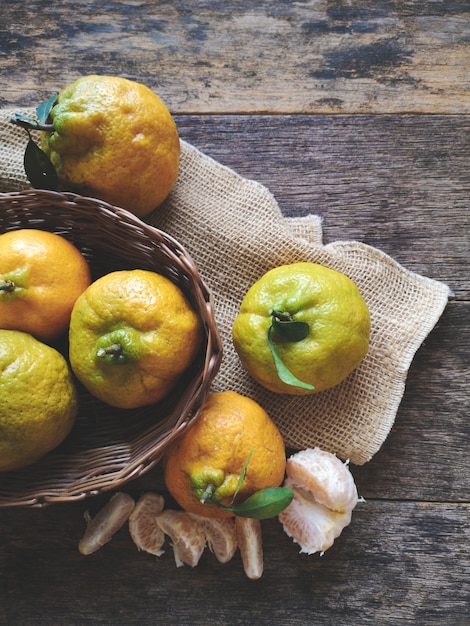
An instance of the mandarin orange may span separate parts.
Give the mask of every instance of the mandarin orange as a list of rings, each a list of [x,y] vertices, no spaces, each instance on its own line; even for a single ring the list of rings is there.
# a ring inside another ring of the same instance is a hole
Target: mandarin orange
[[[72,309],[79,295],[87,288],[91,281],[90,269],[86,260],[77,247],[60,235],[37,229],[21,229],[0,234],[0,328],[11,330],[18,330],[29,333],[41,340],[46,341],[54,339],[67,329]]]
[[[180,506],[190,512],[209,517],[227,517],[234,514],[220,508],[219,504],[228,505],[236,495],[236,503],[244,500],[259,490],[279,486],[284,478],[286,460],[284,442],[279,431],[264,409],[255,401],[234,391],[223,391],[209,394],[196,421],[167,450],[164,461],[164,476],[167,487]],[[244,478],[239,489],[240,477]]]

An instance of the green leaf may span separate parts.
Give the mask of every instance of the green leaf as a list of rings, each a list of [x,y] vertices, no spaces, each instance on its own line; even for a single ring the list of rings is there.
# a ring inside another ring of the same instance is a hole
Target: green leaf
[[[256,492],[246,500],[240,504],[228,506],[219,505],[219,507],[232,512],[236,515],[242,517],[247,517],[261,520],[271,518],[276,516],[288,506],[292,500],[293,496],[292,490],[284,487],[275,487],[260,490]]]
[[[49,116],[51,110],[56,103],[58,99],[58,93],[55,94],[45,101],[38,105],[36,109],[36,114],[39,122],[44,123],[46,122]]]
[[[28,133],[31,130],[36,130],[40,131],[53,132],[54,128],[53,124],[43,123],[42,121],[38,121],[28,116],[19,113],[15,113],[10,119],[10,122],[27,130]]]
[[[254,451],[254,448],[252,448],[245,461],[242,470],[240,474],[234,494],[231,502],[233,504],[244,481],[246,476],[247,467]]]
[[[309,333],[309,325],[305,322],[293,320],[289,314],[273,311],[272,314],[272,327],[280,339],[290,342],[297,342],[306,338]]]
[[[24,168],[31,185],[35,188],[51,190],[56,190],[58,185],[58,178],[55,170],[50,160],[44,151],[40,149],[30,137],[25,150],[24,159]]]
[[[289,385],[309,390],[313,390],[316,388],[312,385],[304,382],[298,379],[286,366],[277,353],[275,346],[272,340],[272,336],[273,326],[271,325],[268,330],[268,344],[273,358],[277,373],[281,381]]]

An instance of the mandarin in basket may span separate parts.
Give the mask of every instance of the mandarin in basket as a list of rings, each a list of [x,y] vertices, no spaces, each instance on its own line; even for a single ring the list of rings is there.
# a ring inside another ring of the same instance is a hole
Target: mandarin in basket
[[[272,392],[299,395],[312,394],[335,386],[345,379],[361,362],[368,352],[370,329],[370,314],[367,306],[354,282],[344,274],[316,263],[303,262],[276,267],[264,274],[246,293],[232,328],[233,343],[243,365],[258,383]]]
[[[49,157],[58,177],[60,188],[100,199],[124,208],[141,217],[147,215],[164,201],[175,184],[178,175],[180,148],[179,137],[175,123],[167,107],[157,94],[143,84],[116,76],[88,75],[80,78],[62,90],[50,111],[48,120],[50,129],[42,132],[41,147]]]
[[[34,463],[60,444],[69,434],[75,421],[77,410],[77,395],[66,360],[58,351],[36,339],[30,334],[19,331],[1,329],[0,337],[0,472],[20,469]]]
[[[36,229],[21,229],[0,234],[0,328],[27,332],[44,341],[55,338],[67,329],[72,309],[77,298],[91,282],[90,270],[86,259],[74,245],[60,235]]]
[[[286,462],[284,443],[279,430],[261,406],[253,400],[232,391],[223,391],[209,394],[196,421],[167,449],[164,459],[164,478],[168,490],[182,508],[189,512],[209,517],[228,517],[234,514],[221,508],[217,505],[229,505],[236,494],[238,502],[262,490],[279,486],[283,480]],[[237,492],[242,472],[246,473]]]
[[[169,394],[197,355],[202,339],[202,327],[200,319],[179,287],[160,274],[146,270],[119,270],[105,275],[93,282],[76,301],[72,312],[69,331],[69,355],[71,367],[78,378],[91,394],[112,406],[128,409],[156,403]]]

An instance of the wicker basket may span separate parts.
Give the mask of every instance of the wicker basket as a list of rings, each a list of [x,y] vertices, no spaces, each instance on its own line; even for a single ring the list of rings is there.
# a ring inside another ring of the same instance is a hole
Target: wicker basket
[[[198,357],[171,394],[159,404],[130,411],[115,409],[94,398],[79,385],[79,412],[75,426],[65,442],[38,462],[22,470],[0,474],[0,507],[27,506],[44,506],[53,502],[80,500],[116,488],[148,471],[160,460],[167,445],[196,418],[219,366],[222,354],[222,345],[214,320],[212,297],[198,273],[194,263],[180,244],[168,235],[146,224],[128,212],[100,201],[68,193],[28,190],[23,192],[0,194],[0,233],[21,228],[36,228],[60,234],[77,246],[88,260],[94,279],[108,272],[120,269],[149,269],[165,275],[182,289],[201,318],[205,332],[205,340]],[[66,356],[67,340],[64,336],[55,346]]]

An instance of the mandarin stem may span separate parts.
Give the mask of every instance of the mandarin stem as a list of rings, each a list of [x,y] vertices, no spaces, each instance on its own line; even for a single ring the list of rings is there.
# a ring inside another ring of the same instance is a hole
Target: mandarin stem
[[[13,292],[15,288],[15,284],[14,282],[10,280],[3,281],[5,282],[0,283],[0,290],[3,291],[9,292]]]
[[[209,500],[210,500],[215,491],[216,487],[212,484],[208,484],[199,501],[203,504]]]
[[[290,313],[279,311],[272,310],[271,315],[273,316],[277,319],[283,322],[287,322],[292,321],[292,317]]]
[[[117,356],[121,355],[123,351],[123,346],[119,343],[115,343],[105,348],[99,348],[96,353],[97,358],[104,358],[109,355],[113,356]]]
[[[10,122],[27,130],[36,130],[48,132],[54,132],[55,129],[53,124],[43,123],[37,121],[30,118],[16,118],[14,117],[10,119]]]

